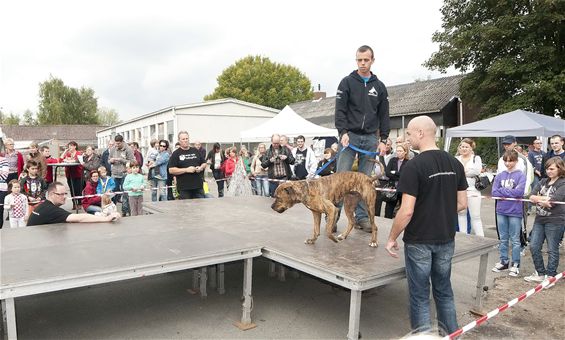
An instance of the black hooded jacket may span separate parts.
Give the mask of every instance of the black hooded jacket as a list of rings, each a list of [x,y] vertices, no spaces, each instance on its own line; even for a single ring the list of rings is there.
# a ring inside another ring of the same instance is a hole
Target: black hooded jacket
[[[380,139],[385,141],[388,137],[390,130],[390,123],[388,93],[384,84],[372,73],[370,78],[366,84],[355,70],[349,75],[342,79],[338,87],[336,98],[335,115],[335,124],[340,136],[350,131],[359,134],[371,134],[379,131]]]

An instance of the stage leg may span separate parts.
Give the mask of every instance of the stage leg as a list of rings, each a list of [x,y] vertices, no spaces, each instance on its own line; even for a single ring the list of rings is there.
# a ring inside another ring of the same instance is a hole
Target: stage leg
[[[347,337],[350,340],[354,340],[358,339],[359,333],[360,315],[361,309],[361,305],[362,291],[358,290],[351,290],[350,304],[349,327],[349,331]]]
[[[477,282],[476,289],[475,309],[480,310],[482,307],[482,295],[486,280],[486,275],[488,260],[489,253],[485,253],[480,256],[480,263]]]
[[[207,267],[205,266],[201,268],[200,283],[200,291],[202,299],[207,297]]]
[[[17,340],[17,334],[16,319],[14,299],[9,297],[8,299],[2,300],[1,304],[2,308],[2,322],[3,334],[4,338],[11,340]]]
[[[225,287],[224,283],[225,279],[225,270],[223,262],[222,264],[217,265],[217,271],[218,269],[217,278],[217,289],[219,294],[224,294],[225,292]]]

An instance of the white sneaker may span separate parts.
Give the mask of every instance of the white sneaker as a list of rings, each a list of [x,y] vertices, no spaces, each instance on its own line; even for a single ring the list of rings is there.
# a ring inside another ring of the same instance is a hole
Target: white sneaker
[[[549,289],[553,287],[554,285],[555,287],[555,281],[551,283],[545,287],[545,289]],[[545,279],[551,278],[550,277],[550,276],[545,275]]]
[[[519,275],[519,268],[517,264],[513,264],[509,271],[509,276],[516,277]]]
[[[524,277],[524,280],[528,282],[542,282],[546,277],[538,274],[536,270],[532,275]]]

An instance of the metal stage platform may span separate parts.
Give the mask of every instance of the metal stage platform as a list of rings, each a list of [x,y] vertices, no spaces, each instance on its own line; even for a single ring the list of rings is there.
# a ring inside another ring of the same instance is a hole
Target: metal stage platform
[[[182,219],[173,214],[149,215],[126,218],[114,223],[99,223],[61,224],[12,229],[4,227],[0,232],[1,259],[0,278],[0,298],[2,302],[3,330],[10,339],[17,339],[16,317],[14,299],[19,297],[130,279],[240,260],[244,260],[242,327],[251,325],[251,301],[252,265],[253,257],[261,256],[261,244],[246,235],[238,236],[210,226],[216,222],[200,213],[193,213]],[[215,210],[215,201],[205,201],[209,213]]]
[[[243,198],[231,198],[157,202],[145,204],[146,211],[161,216],[178,215],[177,221],[187,221],[187,227],[197,230],[216,230],[220,235],[229,234],[235,237],[242,237],[261,244],[263,256],[279,263],[341,286],[351,290],[348,339],[358,339],[362,291],[380,286],[405,278],[405,271],[402,241],[399,239],[400,251],[398,260],[390,257],[384,247],[393,220],[377,217],[379,248],[368,247],[370,234],[355,230],[348,239],[337,244],[328,239],[322,232],[315,245],[305,245],[303,241],[311,236],[313,220],[311,212],[300,204],[281,214],[274,212],[270,207],[272,199],[255,196]],[[485,282],[488,258],[488,253],[498,244],[496,240],[467,235],[457,234],[454,263],[480,256],[479,271],[477,275],[476,296],[475,303],[478,308],[481,304],[482,293]],[[343,217],[338,225],[338,230],[344,230],[346,221]]]

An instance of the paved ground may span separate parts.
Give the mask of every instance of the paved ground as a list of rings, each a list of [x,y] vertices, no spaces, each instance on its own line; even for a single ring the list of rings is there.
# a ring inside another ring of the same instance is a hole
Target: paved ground
[[[221,295],[211,290],[206,300],[191,293],[192,271],[185,271],[116,283],[100,285],[16,299],[18,330],[21,339],[71,338],[76,339],[99,338],[180,338],[253,339],[276,338],[311,339],[344,339],[347,333],[349,309],[349,292],[332,286],[307,275],[288,275],[285,282],[269,277],[267,260],[260,258],[254,261],[253,292],[254,300],[252,318],[258,327],[244,332],[231,325],[241,317],[240,297],[242,290],[242,263],[231,263],[226,266],[226,295]],[[364,292],[360,328],[363,338],[399,338],[409,333],[406,280]],[[453,265],[453,281],[459,320],[467,323],[470,319],[469,311],[473,305],[478,263],[478,258]],[[482,213],[486,237],[496,238],[494,223],[494,209],[492,201],[484,201]],[[488,270],[487,283],[491,288],[495,275]],[[496,251],[489,258],[489,269],[497,259]],[[215,193],[216,189],[212,187],[210,192]]]

